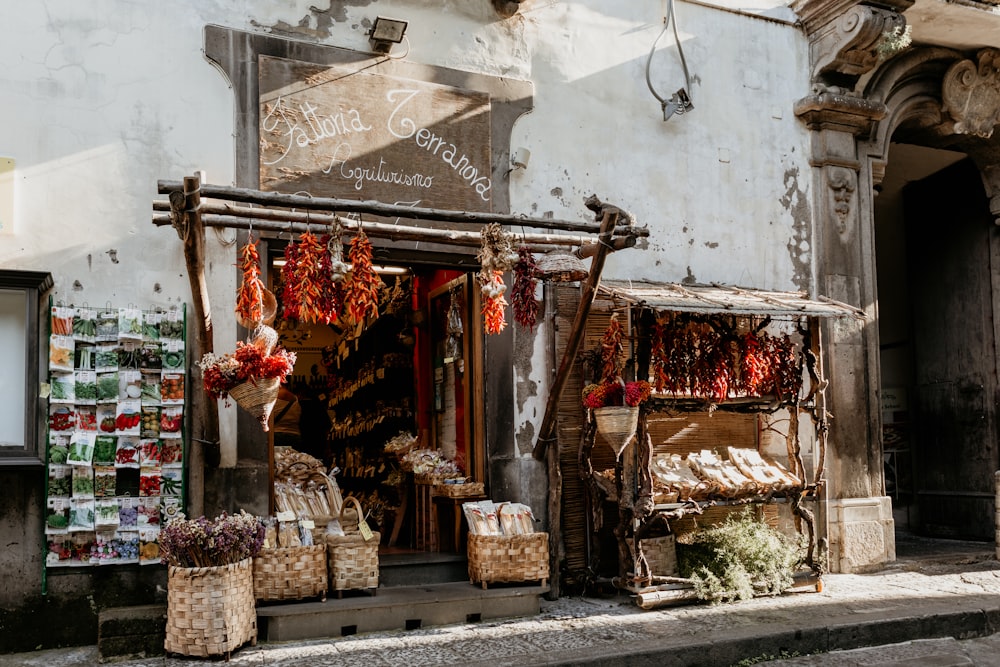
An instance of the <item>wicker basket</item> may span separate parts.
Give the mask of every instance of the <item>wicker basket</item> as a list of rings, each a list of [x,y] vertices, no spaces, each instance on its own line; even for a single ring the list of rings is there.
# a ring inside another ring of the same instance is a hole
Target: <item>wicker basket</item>
[[[235,400],[238,405],[256,418],[262,426],[265,432],[269,430],[268,421],[279,392],[280,379],[276,378],[262,378],[255,381],[242,383],[229,391],[229,395]]]
[[[219,567],[187,568],[172,566],[168,567],[167,620],[164,648],[167,653],[201,657],[226,656],[248,641],[256,645],[257,630],[251,559],[247,558],[237,563]]]
[[[322,543],[310,546],[288,547],[262,550],[253,561],[253,575],[254,593],[256,600],[265,601],[295,600],[314,597],[325,599],[328,587],[326,552],[326,545]]]
[[[540,581],[543,586],[548,582],[549,574],[548,533],[540,532],[523,535],[481,535],[469,534],[468,539],[468,568],[470,581],[474,584],[479,582],[485,590],[488,583],[497,583],[531,581]]]
[[[326,542],[330,587],[341,598],[343,590],[362,589],[370,589],[374,593],[378,586],[379,576],[379,564],[378,551],[381,535],[374,531],[370,540],[365,541],[355,525],[354,529],[343,536],[327,535]],[[360,504],[353,496],[348,496],[344,500],[340,515],[341,523],[345,523],[345,509],[352,504],[359,518],[365,517]]]
[[[454,484],[439,484],[434,486],[432,495],[455,498],[482,496],[485,492],[484,484],[481,482],[472,482],[474,483]]]
[[[536,262],[535,276],[553,282],[569,282],[585,280],[590,273],[583,261],[575,256],[561,251],[552,251],[542,255]]]
[[[602,437],[612,448],[618,457],[635,434],[637,429],[639,408],[630,406],[606,406],[593,410],[598,432]]]
[[[676,540],[673,534],[660,537],[643,539],[639,541],[639,548],[646,560],[651,574],[659,576],[678,576],[678,565],[676,551]]]

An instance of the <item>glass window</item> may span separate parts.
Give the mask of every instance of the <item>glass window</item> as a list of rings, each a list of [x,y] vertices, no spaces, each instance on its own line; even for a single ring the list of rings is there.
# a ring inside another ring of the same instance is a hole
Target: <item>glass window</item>
[[[47,311],[40,306],[43,295],[52,285],[51,275],[43,272],[0,270],[0,347],[4,352],[5,367],[0,376],[0,465],[37,465],[41,463],[43,450],[38,440],[44,436],[44,416],[40,409],[39,392],[39,379],[43,361],[39,352],[42,333],[42,314]]]

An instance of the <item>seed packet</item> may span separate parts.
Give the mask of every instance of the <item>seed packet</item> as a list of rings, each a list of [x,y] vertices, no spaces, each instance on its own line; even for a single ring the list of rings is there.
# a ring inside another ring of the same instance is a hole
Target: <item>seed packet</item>
[[[160,497],[145,497],[139,499],[137,522],[139,529],[146,527],[155,526],[160,526]]]
[[[97,374],[97,402],[102,403],[117,402],[119,395],[119,379],[117,370],[110,372],[102,372]]]
[[[177,438],[160,440],[160,461],[162,466],[175,465],[181,465],[183,462],[183,444],[181,440]]]
[[[144,438],[155,438],[159,436],[160,430],[160,408],[153,406],[147,406],[143,405],[141,412],[140,435]]]
[[[119,497],[117,501],[119,509],[119,525],[120,529],[133,529],[137,528],[138,522],[138,511],[139,499],[131,497]]]
[[[180,406],[170,406],[161,408],[160,425],[160,434],[161,438],[180,437],[183,420],[183,408]]]
[[[103,373],[117,371],[119,366],[118,348],[117,345],[98,345],[94,347],[94,360],[95,370],[99,373]]]
[[[117,310],[106,309],[98,311],[96,321],[96,342],[118,342],[118,314]]]
[[[68,498],[71,494],[72,474],[73,467],[68,465],[54,464],[48,465],[48,479],[47,494],[49,498],[58,497]]]
[[[161,494],[161,469],[157,466],[155,467],[140,467],[139,492],[141,497],[159,497]]]
[[[114,498],[116,494],[117,474],[115,467],[111,465],[106,466],[94,466],[94,494],[95,498]]]
[[[70,508],[70,499],[66,498],[52,498],[50,497],[47,502],[45,533],[47,535],[64,534],[68,533]]]
[[[162,345],[157,341],[155,342],[145,342],[140,349],[140,369],[144,371],[157,371],[161,370],[163,365],[162,352]]]
[[[91,371],[96,370],[96,346],[89,344],[84,344],[78,341],[75,347],[74,354],[75,355],[74,368],[83,371]]]
[[[117,428],[116,417],[117,404],[109,404],[98,405],[96,411],[96,418],[98,426],[98,430],[99,434],[110,435],[116,433]]]
[[[80,431],[96,432],[98,428],[97,417],[97,410],[96,406],[91,405],[89,406],[77,406],[75,411],[76,421],[76,429]]]
[[[95,565],[96,561],[92,558],[95,541],[95,534],[92,529],[91,531],[85,531],[71,532],[68,536],[68,544],[70,551],[70,560],[66,565],[77,567]]]
[[[112,526],[101,526],[99,522],[96,527],[95,543],[92,549],[92,561],[98,565],[105,565],[116,564],[119,562],[118,541],[115,536],[117,530]]]
[[[60,567],[70,565],[72,556],[72,543],[68,535],[64,536],[53,536],[53,538],[47,540],[47,544],[45,560],[46,567]]]
[[[78,466],[72,466],[72,499],[94,499],[94,471],[92,467]]]
[[[92,464],[94,447],[96,438],[96,433],[90,432],[74,432],[70,439],[69,451],[67,459],[68,463],[75,466],[84,466],[88,467]]]
[[[118,437],[115,462],[115,468],[139,468],[139,460],[138,439],[131,437]]]
[[[70,515],[68,528],[70,532],[87,531],[94,531],[95,527],[95,500],[92,498],[87,499],[81,498],[72,498],[70,501]]]
[[[132,340],[127,340],[119,342],[118,353],[118,360],[119,370],[123,369],[138,370],[141,368],[142,358],[142,351],[140,342]]]
[[[118,398],[121,400],[140,400],[142,391],[142,373],[137,370],[119,369],[119,389]]]
[[[77,308],[75,314],[72,326],[73,337],[78,341],[92,343],[96,341],[97,329],[97,314],[96,310],[87,308]]]
[[[51,332],[53,336],[73,336],[73,325],[75,313],[75,309],[71,307],[53,306],[50,312],[50,316]]]
[[[184,401],[184,383],[185,377],[183,373],[179,373],[163,372],[161,382],[161,402],[166,405],[169,404],[182,404]]]
[[[158,541],[159,535],[159,527],[151,527],[142,528],[138,531],[139,537],[139,561],[140,565],[160,564],[160,553]]]
[[[75,391],[75,399],[77,404],[88,405],[94,405],[97,401],[97,375],[95,371],[91,370],[78,370],[74,373]]]
[[[117,405],[116,422],[116,432],[120,435],[131,435],[140,436],[141,410],[140,400],[136,399],[133,400],[125,400],[119,401]]]
[[[117,527],[120,521],[119,516],[119,507],[116,499],[112,498],[104,498],[95,500],[95,528]]]
[[[49,428],[51,432],[69,435],[75,428],[76,423],[75,412],[72,406],[64,405],[51,405],[49,413]]]
[[[142,373],[141,380],[141,392],[140,399],[143,406],[151,405],[156,406],[160,404],[161,400],[160,372],[154,373]]]
[[[182,469],[178,467],[170,467],[160,468],[160,492],[162,496],[180,496],[182,492]]]
[[[95,465],[114,465],[117,446],[117,437],[109,435],[96,435],[95,440],[94,452],[92,460]]]
[[[166,496],[161,498],[161,513],[164,525],[172,519],[179,518],[183,516],[181,509],[181,499],[177,496],[172,497]]]
[[[183,340],[164,340],[162,343],[162,368],[165,370],[179,370],[184,368],[186,359]]]
[[[143,318],[142,335],[144,341],[160,341],[160,323],[162,319],[162,313],[154,312],[144,314]]]
[[[121,341],[132,341],[141,342],[143,337],[143,314],[140,309],[132,308],[120,308],[118,312],[118,339]]]
[[[49,399],[50,403],[57,403],[70,404],[75,403],[75,378],[73,373],[52,373],[49,378],[50,390]]]
[[[49,350],[49,369],[55,371],[73,371],[75,358],[74,354],[75,346],[75,342],[72,336],[58,335],[54,335],[50,337]]]
[[[184,325],[183,316],[178,310],[171,310],[162,314],[160,324],[160,333],[161,339],[168,339],[181,340],[184,336]]]
[[[159,440],[153,439],[143,439],[139,441],[140,459],[140,467],[156,466],[160,465],[160,445]]]
[[[52,464],[65,464],[68,458],[70,437],[70,434],[50,433],[48,445],[48,462]]]
[[[119,530],[115,532],[116,548],[118,555],[118,562],[123,564],[139,562],[139,548],[140,542],[138,530],[123,530],[119,526]]]

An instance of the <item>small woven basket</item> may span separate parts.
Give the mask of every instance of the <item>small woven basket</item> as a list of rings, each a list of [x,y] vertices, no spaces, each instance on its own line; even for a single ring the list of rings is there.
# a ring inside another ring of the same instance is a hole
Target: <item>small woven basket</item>
[[[289,547],[261,550],[253,562],[253,575],[254,593],[256,600],[265,601],[295,600],[314,597],[325,599],[328,587],[326,551],[326,545],[322,543],[310,546]]]
[[[248,642],[256,643],[257,627],[251,559],[247,558],[236,563],[217,567],[187,568],[172,566],[168,567],[167,620],[164,648],[167,653],[201,657],[230,655],[231,651]]]
[[[380,540],[380,533],[374,531],[370,540],[364,540],[356,524],[351,530],[344,511],[352,504],[359,520],[365,517],[359,502],[352,496],[346,496],[340,514],[341,525],[346,525],[344,536],[334,535],[326,535],[327,558],[330,581],[330,589],[336,591],[340,598],[343,590],[364,589],[377,589],[379,580],[379,564],[378,551]]]
[[[485,590],[488,583],[539,581],[543,587],[549,579],[548,533],[540,532],[523,535],[483,535],[469,534],[468,539],[468,568],[470,580],[473,584],[480,583]]]
[[[675,577],[678,573],[678,565],[676,551],[676,540],[673,534],[660,537],[643,539],[639,541],[639,549],[645,558],[651,575]]]
[[[553,282],[570,282],[583,280],[587,278],[589,272],[583,261],[571,254],[560,251],[552,251],[542,255],[536,262],[535,276]]]
[[[484,483],[480,482],[472,482],[460,484],[438,484],[433,487],[433,495],[453,498],[481,496],[485,493]]]
[[[618,457],[635,434],[637,429],[639,411],[639,407],[627,406],[606,406],[593,410],[598,432],[611,447]]]
[[[245,382],[235,387],[229,391],[229,395],[235,400],[238,405],[256,418],[262,426],[265,432],[269,430],[268,419],[278,397],[280,379],[276,378],[260,378],[253,382]]]

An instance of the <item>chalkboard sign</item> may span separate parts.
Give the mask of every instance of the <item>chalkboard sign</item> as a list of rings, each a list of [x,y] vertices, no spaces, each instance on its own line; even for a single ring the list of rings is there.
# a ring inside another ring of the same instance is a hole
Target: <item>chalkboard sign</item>
[[[260,109],[260,189],[287,192],[307,192],[313,195],[469,211],[491,211],[492,192],[490,95],[422,81],[403,79],[366,71],[323,66],[267,56],[259,57]]]

